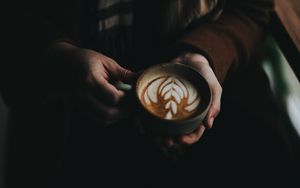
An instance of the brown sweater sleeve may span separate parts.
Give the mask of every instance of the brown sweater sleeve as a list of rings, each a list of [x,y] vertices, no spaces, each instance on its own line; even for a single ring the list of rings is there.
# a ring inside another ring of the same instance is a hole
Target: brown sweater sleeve
[[[255,49],[260,43],[262,41],[263,37],[267,30],[267,26],[270,20],[271,13],[273,9],[273,4],[272,0],[228,0],[223,13],[216,22],[204,24],[194,28],[193,30],[183,37],[182,42],[199,50],[207,57],[211,64],[219,81],[223,82],[229,69],[236,67],[239,64],[247,63],[249,60]]]

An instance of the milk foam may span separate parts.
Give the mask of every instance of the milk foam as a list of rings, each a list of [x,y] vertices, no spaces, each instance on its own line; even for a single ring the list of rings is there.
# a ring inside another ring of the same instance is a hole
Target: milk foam
[[[149,105],[156,104],[160,102],[164,105],[164,109],[167,114],[159,115],[166,119],[175,119],[176,115],[181,111],[185,110],[187,113],[191,113],[196,110],[200,102],[200,97],[198,92],[194,85],[182,78],[177,77],[173,76],[161,76],[154,79],[147,87],[142,97],[143,97],[146,104]],[[182,106],[184,100],[186,101],[184,106]],[[160,98],[160,101],[157,99]]]

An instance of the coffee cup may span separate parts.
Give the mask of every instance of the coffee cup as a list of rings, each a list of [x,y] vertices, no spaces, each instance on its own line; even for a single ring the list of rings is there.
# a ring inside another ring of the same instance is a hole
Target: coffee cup
[[[137,113],[141,123],[145,130],[153,132],[156,134],[167,136],[176,136],[191,133],[201,124],[207,114],[211,101],[211,91],[207,82],[197,71],[187,65],[175,63],[165,63],[152,66],[141,73],[133,87],[137,106]],[[123,90],[125,88],[131,88],[122,86]]]

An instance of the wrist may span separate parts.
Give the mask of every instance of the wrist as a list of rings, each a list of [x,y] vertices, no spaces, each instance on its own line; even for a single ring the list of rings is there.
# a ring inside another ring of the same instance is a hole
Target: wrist
[[[182,56],[186,54],[191,54],[198,55],[202,56],[201,60],[203,60],[203,63],[208,63],[210,67],[214,70],[215,70],[215,68],[211,58],[206,52],[192,45],[188,44],[184,42],[178,42],[176,46],[175,44],[175,50],[174,50],[177,55],[181,55]]]
[[[55,42],[50,45],[47,52],[47,56],[58,56],[67,52],[79,49],[80,48],[68,42],[62,41],[57,41],[59,42]]]

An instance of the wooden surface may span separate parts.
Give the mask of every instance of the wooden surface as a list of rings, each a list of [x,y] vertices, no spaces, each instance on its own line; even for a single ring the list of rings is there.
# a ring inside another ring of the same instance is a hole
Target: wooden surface
[[[293,71],[298,79],[300,81],[300,0],[275,0],[275,13],[273,22],[272,27],[272,33],[280,47]]]
[[[288,33],[293,41],[298,50],[299,54],[300,52],[300,0],[275,0],[275,11],[279,19],[282,23]]]

